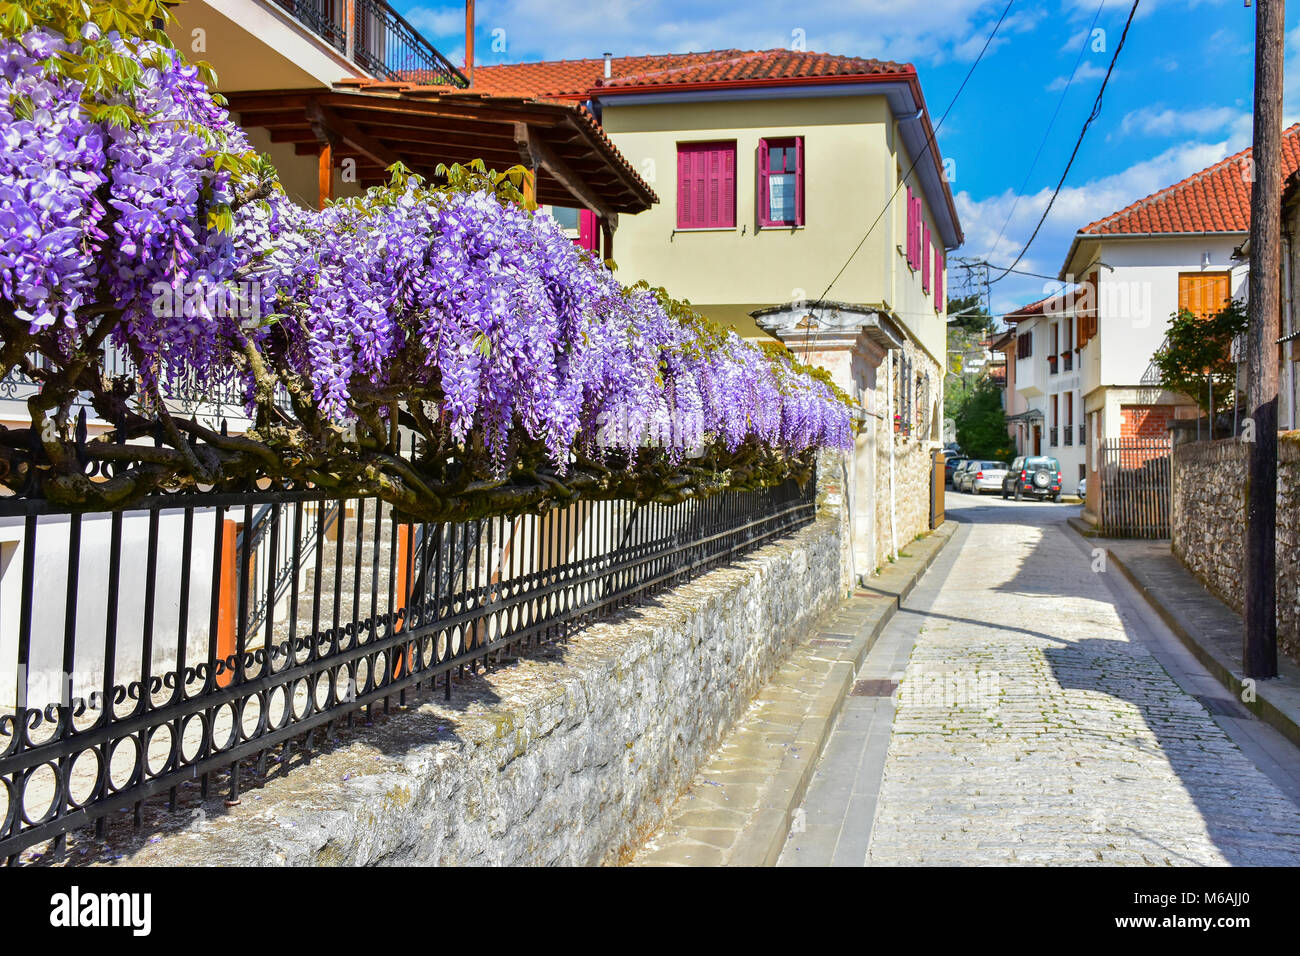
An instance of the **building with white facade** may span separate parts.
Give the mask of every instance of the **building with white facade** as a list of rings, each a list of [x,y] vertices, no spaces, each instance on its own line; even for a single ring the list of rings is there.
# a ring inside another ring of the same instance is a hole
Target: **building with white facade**
[[[1200,315],[1214,314],[1230,300],[1247,298],[1249,263],[1241,253],[1250,229],[1251,151],[1247,149],[1077,231],[1059,274],[1066,290],[1005,316],[1016,332],[1015,389],[1028,408],[1012,421],[1021,453],[1043,453],[1060,458],[1066,481],[1086,474],[1093,488],[1103,440],[1165,437],[1172,420],[1197,418],[1199,412],[1192,399],[1162,387],[1151,361],[1164,342],[1171,316],[1184,309]],[[1295,354],[1280,351],[1279,425],[1284,428],[1297,427]],[[1283,132],[1283,173],[1290,178],[1300,166],[1300,124]],[[1294,327],[1286,314],[1292,298],[1284,275],[1283,331]],[[1072,426],[1072,445],[1065,445],[1065,429]],[[1091,517],[1096,498],[1090,495],[1086,516]]]

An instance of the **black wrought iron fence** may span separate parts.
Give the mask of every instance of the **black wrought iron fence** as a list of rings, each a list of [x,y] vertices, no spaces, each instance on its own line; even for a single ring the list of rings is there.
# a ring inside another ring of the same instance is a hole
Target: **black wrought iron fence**
[[[243,416],[247,398],[245,384],[233,377],[220,381],[203,381],[190,369],[174,375],[170,369],[164,369],[160,390],[163,401],[176,413],[199,416],[211,420]],[[140,372],[124,348],[110,343],[104,346],[103,374],[108,378],[135,382]],[[16,365],[0,378],[0,399],[24,400],[41,387],[41,382]],[[49,360],[37,352],[27,356],[32,367],[38,370],[50,368]],[[277,405],[287,410],[291,407],[288,394],[282,386],[277,386],[275,397]],[[139,408],[138,392],[129,402],[132,407]],[[81,407],[90,408],[86,399]]]
[[[39,500],[0,499],[0,562],[5,598],[0,604],[0,855],[13,864],[26,847],[51,839],[61,854],[68,832],[132,806],[139,822],[142,802],[165,794],[175,808],[179,786],[196,778],[206,796],[212,774],[219,771],[233,801],[239,798],[242,768],[312,739],[363,708],[438,686],[450,697],[454,672],[496,661],[508,650],[561,635],[572,628],[690,577],[813,520],[813,490],[790,483],[767,490],[729,493],[669,506],[614,500],[578,502],[562,510],[445,524],[406,524],[378,499],[330,499],[310,489],[158,496],[129,512],[70,514]]]

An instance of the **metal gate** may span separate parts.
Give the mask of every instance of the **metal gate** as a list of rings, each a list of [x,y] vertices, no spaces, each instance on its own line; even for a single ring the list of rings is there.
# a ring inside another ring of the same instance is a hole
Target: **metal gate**
[[[1100,512],[1102,532],[1109,537],[1159,539],[1171,536],[1172,443],[1168,438],[1158,439],[1121,438],[1102,441],[1100,452]]]

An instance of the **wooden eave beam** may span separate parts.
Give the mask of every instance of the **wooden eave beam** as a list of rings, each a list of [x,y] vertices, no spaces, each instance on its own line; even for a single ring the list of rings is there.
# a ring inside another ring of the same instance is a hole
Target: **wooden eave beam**
[[[527,123],[519,122],[515,124],[515,142],[520,153],[532,167],[544,169],[549,175],[567,189],[570,194],[599,217],[612,230],[617,228],[617,215],[599,195],[563,160],[545,142],[536,135]]]

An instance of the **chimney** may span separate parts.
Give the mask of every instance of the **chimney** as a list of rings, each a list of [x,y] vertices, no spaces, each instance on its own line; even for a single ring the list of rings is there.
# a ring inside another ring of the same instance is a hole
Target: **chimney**
[[[474,0],[466,0],[466,32],[465,55],[465,72],[470,88],[473,84],[475,17]]]
[[[604,60],[604,78],[608,80],[612,75],[612,53],[608,52],[603,54]]]

